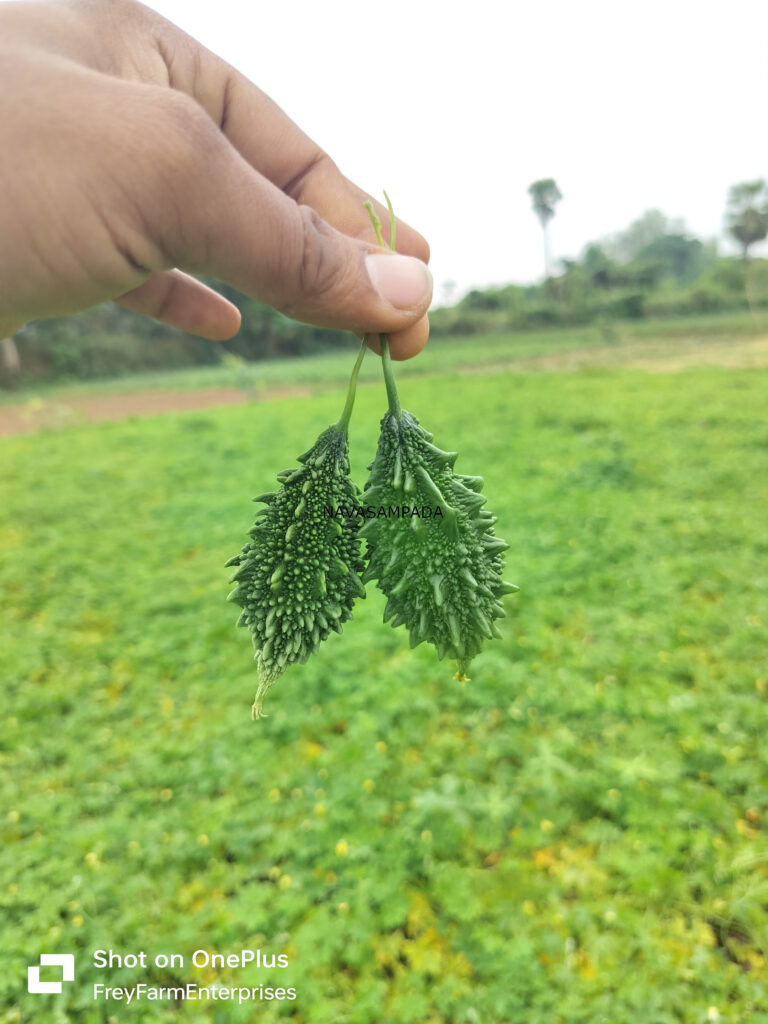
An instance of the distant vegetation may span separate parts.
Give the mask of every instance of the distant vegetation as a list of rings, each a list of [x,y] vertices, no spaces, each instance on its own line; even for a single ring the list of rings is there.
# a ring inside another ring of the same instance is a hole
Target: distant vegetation
[[[768,259],[750,259],[749,249],[768,235],[768,195],[763,181],[733,187],[729,196],[727,220],[729,234],[742,246],[742,258],[720,256],[716,240],[703,241],[687,233],[682,222],[668,218],[659,210],[648,210],[624,231],[588,245],[578,259],[561,259],[562,272],[536,284],[507,286],[469,292],[456,306],[435,311],[431,317],[433,334],[462,334],[498,330],[594,324],[603,327],[609,336],[614,321],[741,311],[768,307]]]
[[[432,311],[432,337],[566,326],[596,325],[609,342],[614,336],[616,322],[763,309],[768,307],[768,259],[751,258],[751,247],[768,237],[768,188],[763,180],[734,185],[727,198],[726,231],[741,246],[741,257],[720,256],[716,240],[703,241],[686,232],[682,221],[671,219],[658,210],[649,210],[623,231],[588,245],[578,258],[553,261],[545,232],[562,194],[552,178],[534,182],[529,189],[534,210],[544,230],[547,275],[541,283],[472,290],[456,305]],[[299,355],[347,345],[346,334],[300,324],[223,284],[207,281],[241,308],[244,323],[237,337],[222,345],[189,335],[106,303],[81,315],[31,322],[0,348],[0,386],[47,380],[104,378],[139,372],[218,364],[230,354],[249,362]],[[553,263],[560,263],[560,273],[551,274]]]
[[[669,234],[650,243],[631,261],[624,264],[611,257],[602,245],[590,245],[579,260],[565,261],[565,272],[545,283],[526,286],[513,285],[469,292],[456,306],[435,311],[431,316],[433,336],[447,333],[462,334],[495,330],[598,324],[609,330],[614,321],[648,319],[761,309],[768,307],[768,260],[756,259],[747,264],[738,259],[718,257],[715,246],[681,234]]]
[[[331,349],[348,343],[345,334],[298,323],[225,285],[206,279],[209,284],[236,304],[243,314],[242,326],[237,336],[223,345],[188,334],[107,303],[77,315],[30,322],[15,335],[21,372],[12,373],[0,366],[0,384],[30,381],[104,378],[139,372],[219,364],[227,354],[249,361],[297,356],[321,348]]]

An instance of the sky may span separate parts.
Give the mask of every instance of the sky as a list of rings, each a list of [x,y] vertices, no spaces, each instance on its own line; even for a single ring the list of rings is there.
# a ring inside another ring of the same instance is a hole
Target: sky
[[[148,0],[150,5],[238,68],[265,91],[365,190],[378,196],[386,187],[398,214],[428,237],[437,301],[446,298],[446,282],[455,282],[454,297],[473,287],[535,280],[543,275],[543,239],[526,190],[536,178],[554,177],[564,195],[550,228],[554,257],[576,257],[588,242],[620,230],[651,207],[684,221],[688,230],[702,238],[722,237],[726,195],[731,184],[768,176],[768,142],[766,138],[768,6],[767,0],[664,0],[549,0],[545,3],[492,0],[389,0],[385,6],[358,0],[294,0],[284,3],[243,0]]]

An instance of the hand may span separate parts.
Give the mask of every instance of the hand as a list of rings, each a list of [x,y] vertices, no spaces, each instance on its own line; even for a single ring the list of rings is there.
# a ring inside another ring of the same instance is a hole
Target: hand
[[[426,344],[431,293],[427,243],[415,230],[397,221],[397,256],[378,247],[363,202],[369,197],[341,174],[334,162],[249,80],[159,15],[133,0],[0,2],[0,338],[30,319],[72,313],[107,300],[210,339],[227,339],[239,329],[240,314],[230,303],[183,271],[211,275],[301,321],[332,328],[389,333],[393,358],[410,358]],[[386,232],[387,212],[375,203]]]

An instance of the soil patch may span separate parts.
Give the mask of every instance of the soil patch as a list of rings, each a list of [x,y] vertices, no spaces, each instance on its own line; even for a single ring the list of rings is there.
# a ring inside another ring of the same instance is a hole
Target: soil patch
[[[308,388],[291,387],[270,390],[253,396],[238,388],[221,388],[180,391],[147,391],[122,394],[88,395],[63,399],[33,397],[24,402],[0,406],[0,436],[10,436],[50,429],[124,419],[131,416],[144,416],[203,409],[225,405],[243,404],[250,401],[262,401],[285,397],[305,397],[311,393]]]

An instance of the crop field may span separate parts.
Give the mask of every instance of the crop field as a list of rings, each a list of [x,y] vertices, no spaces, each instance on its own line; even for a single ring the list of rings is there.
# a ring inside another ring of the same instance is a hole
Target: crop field
[[[440,337],[432,339],[418,358],[398,363],[398,376],[417,377],[482,371],[483,368],[529,370],[615,369],[629,366],[652,369],[701,364],[743,367],[768,366],[768,312],[760,311],[645,321],[618,321],[603,325]],[[350,351],[328,351],[300,358],[267,360],[251,363],[225,353],[220,365],[131,374],[106,380],[30,384],[17,391],[0,391],[0,407],[12,405],[52,405],[94,395],[115,397],[138,392],[165,391],[195,391],[219,388],[239,389],[245,397],[256,398],[283,389],[334,389],[349,374]],[[369,357],[361,369],[360,382],[378,382],[381,373],[375,360]],[[126,337],[123,344],[130,346],[133,339]]]
[[[482,475],[498,534],[509,542],[506,578],[522,589],[505,599],[504,639],[488,642],[464,686],[424,645],[411,652],[406,634],[381,623],[383,600],[371,584],[350,622],[305,665],[291,668],[267,695],[264,720],[249,719],[256,680],[249,636],[236,628],[224,563],[241,548],[255,509],[253,503],[340,412],[349,354],[334,392],[4,438],[0,562],[3,622],[0,841],[0,1024],[136,1022],[351,1024],[767,1024],[768,995],[768,369],[693,366],[666,373],[624,366],[565,373],[517,372],[500,343],[485,369],[460,373],[449,359],[443,376],[402,376],[401,399],[446,448],[458,451],[457,471]],[[94,1002],[93,984],[293,986],[296,1000],[244,1002]],[[385,407],[384,386],[361,388],[350,431],[353,473],[362,486]],[[26,995],[26,967],[47,950],[74,952],[78,977],[59,995]],[[184,967],[99,970],[90,961],[97,949],[182,953]],[[193,967],[192,953],[258,949],[288,957],[286,969]]]

